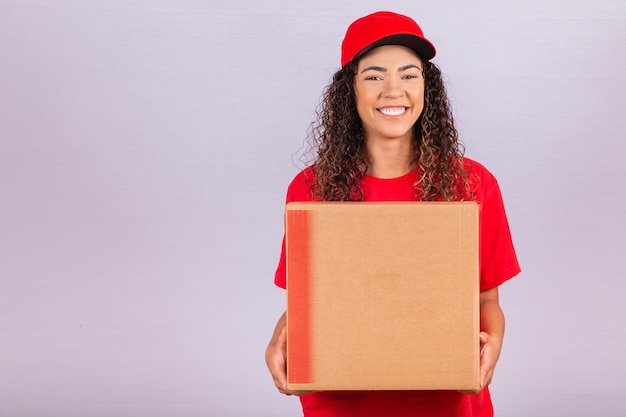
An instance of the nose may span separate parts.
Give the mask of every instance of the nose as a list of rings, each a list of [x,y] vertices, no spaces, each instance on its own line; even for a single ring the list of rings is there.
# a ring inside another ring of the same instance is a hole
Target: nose
[[[400,80],[394,77],[390,77],[386,79],[383,92],[383,96],[389,98],[395,98],[403,96],[404,92],[402,88]]]

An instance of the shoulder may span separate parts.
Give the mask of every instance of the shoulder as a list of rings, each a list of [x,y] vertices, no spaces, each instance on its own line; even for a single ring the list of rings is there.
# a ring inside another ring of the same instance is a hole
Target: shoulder
[[[311,187],[315,179],[315,175],[312,167],[307,167],[298,173],[289,184],[287,194],[287,202],[298,201],[310,201],[312,198]]]
[[[470,175],[474,175],[480,178],[484,178],[490,181],[494,181],[496,180],[493,174],[481,163],[470,158],[464,157],[463,160],[464,166]]]
[[[477,196],[491,193],[495,189],[499,189],[497,180],[493,174],[481,163],[469,158],[464,158],[463,160],[464,166],[468,173],[470,184]]]
[[[469,187],[475,194],[476,201],[481,204],[490,204],[492,201],[501,199],[500,187],[496,178],[483,164],[469,158],[464,158],[463,161],[468,174]]]

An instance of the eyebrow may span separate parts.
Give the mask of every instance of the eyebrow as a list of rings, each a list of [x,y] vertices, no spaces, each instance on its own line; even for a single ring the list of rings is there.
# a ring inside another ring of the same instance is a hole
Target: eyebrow
[[[387,72],[387,69],[383,67],[375,66],[371,66],[362,70],[361,73],[363,73],[367,71],[372,71]],[[416,65],[412,64],[407,64],[409,65],[402,66],[398,68],[399,73],[400,72],[405,71],[412,68],[419,69],[417,70],[421,71],[421,68]]]

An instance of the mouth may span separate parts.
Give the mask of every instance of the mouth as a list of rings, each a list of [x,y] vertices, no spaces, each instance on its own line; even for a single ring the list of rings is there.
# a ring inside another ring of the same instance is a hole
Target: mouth
[[[399,116],[405,113],[408,109],[407,107],[384,107],[377,110],[381,112],[381,113],[387,116]]]

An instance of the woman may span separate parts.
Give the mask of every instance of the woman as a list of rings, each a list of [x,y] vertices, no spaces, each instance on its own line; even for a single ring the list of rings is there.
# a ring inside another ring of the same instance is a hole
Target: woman
[[[374,391],[301,393],[286,390],[286,358],[285,314],[280,318],[266,352],[266,361],[279,392],[289,395],[299,395],[305,417],[325,416],[493,416],[493,409],[488,389],[501,349],[504,331],[504,316],[499,304],[498,286],[520,272],[514,250],[498,185],[494,177],[481,165],[464,157],[439,69],[430,61],[435,55],[435,48],[424,36],[418,25],[409,17],[389,12],[377,12],[357,20],[348,27],[342,46],[341,68],[325,91],[323,104],[312,132],[313,147],[318,150],[315,162],[296,176],[287,191],[287,201],[452,201],[473,200],[481,204],[480,225],[480,311],[481,327],[480,390],[474,393],[447,391]],[[275,284],[285,289],[285,244],[275,278]]]

